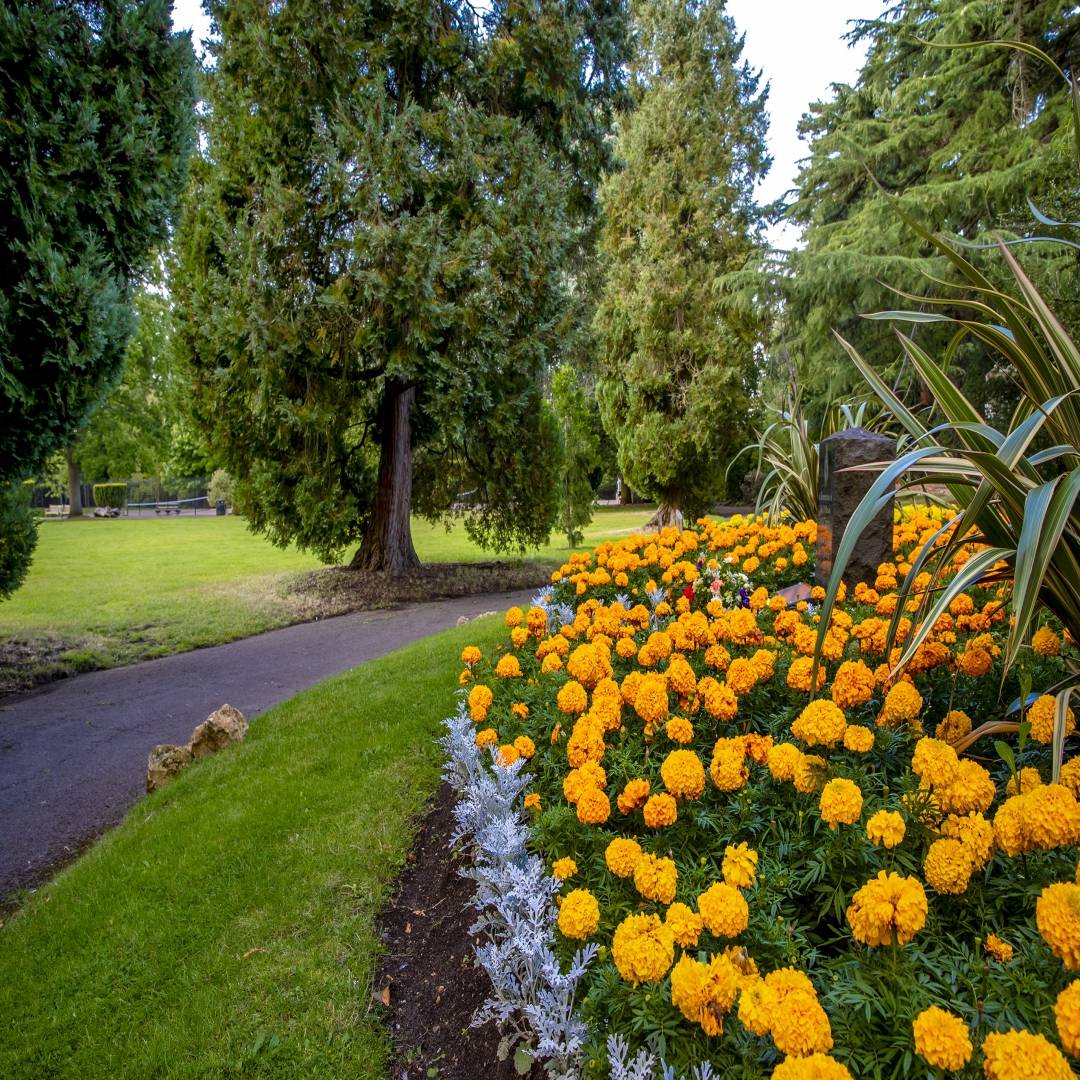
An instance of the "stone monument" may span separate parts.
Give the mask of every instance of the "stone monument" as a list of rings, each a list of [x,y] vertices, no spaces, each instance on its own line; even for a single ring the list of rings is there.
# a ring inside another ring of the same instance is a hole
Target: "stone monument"
[[[842,431],[823,439],[819,445],[819,487],[815,577],[818,584],[826,585],[833,568],[833,558],[853,513],[879,474],[878,470],[845,471],[853,467],[895,460],[895,439],[859,428]],[[892,504],[891,499],[862,533],[852,552],[843,576],[850,588],[861,580],[873,587],[879,564],[892,559]]]

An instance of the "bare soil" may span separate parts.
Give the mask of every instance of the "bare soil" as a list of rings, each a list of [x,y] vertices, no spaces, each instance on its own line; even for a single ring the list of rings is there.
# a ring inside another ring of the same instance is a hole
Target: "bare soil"
[[[477,1028],[471,1026],[473,1015],[491,990],[487,974],[472,958],[477,940],[468,933],[476,912],[470,905],[474,886],[457,872],[463,864],[461,854],[451,851],[453,792],[444,783],[421,823],[394,901],[383,913],[380,930],[387,952],[376,979],[375,997],[389,1027],[396,1053],[389,1080],[427,1076],[440,1080],[514,1080],[519,1077],[511,1060],[498,1061],[500,1034],[492,1022]]]

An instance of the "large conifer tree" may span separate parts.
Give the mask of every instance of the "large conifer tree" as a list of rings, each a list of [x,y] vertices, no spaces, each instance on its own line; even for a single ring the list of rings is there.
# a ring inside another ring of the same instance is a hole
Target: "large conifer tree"
[[[411,0],[391,5],[332,0],[271,5],[255,0],[213,0],[210,7],[221,38],[208,82],[207,143],[191,194],[175,284],[185,323],[180,335],[193,373],[199,416],[237,485],[237,499],[254,525],[279,543],[294,541],[329,558],[359,539],[354,567],[398,573],[417,563],[409,528],[410,509],[438,519],[469,491],[468,530],[476,538],[501,547],[544,539],[554,518],[556,434],[542,400],[539,374],[556,345],[567,308],[565,261],[590,219],[611,105],[619,90],[625,28],[619,0],[526,4],[501,0],[483,11],[461,0]]]
[[[133,323],[132,294],[149,268],[154,248],[165,240],[184,180],[193,131],[195,62],[189,35],[171,32],[169,0],[84,0],[79,3],[24,0],[0,4],[0,255],[6,280],[0,294],[0,597],[25,573],[34,534],[20,496],[8,485],[40,469],[49,453],[64,446],[119,372]]]
[[[1077,213],[1066,86],[1052,69],[1030,56],[1005,47],[941,48],[937,46],[1000,40],[1025,42],[1043,49],[1067,70],[1080,46],[1080,21],[1070,0],[902,0],[877,19],[857,22],[851,36],[868,44],[867,58],[855,86],[837,85],[831,100],[815,104],[799,129],[811,146],[787,215],[805,228],[805,249],[792,254],[783,277],[785,333],[807,391],[819,405],[860,382],[832,335],[835,327],[883,372],[900,354],[879,325],[861,319],[862,313],[910,306],[885,286],[923,295],[938,288],[928,275],[949,279],[949,264],[906,227],[892,204],[895,199],[929,229],[975,242],[1041,232],[1027,204],[1029,197],[1046,212],[1074,220]],[[955,357],[952,370],[970,399],[993,412],[1010,408],[1010,380],[972,340]],[[1019,253],[1057,310],[1075,310],[1076,260],[1032,245]],[[919,344],[942,356],[951,330],[929,325],[919,327]],[[967,252],[993,275],[1002,268],[995,253]],[[905,373],[892,368],[902,387]]]
[[[669,520],[677,509],[694,516],[723,494],[726,465],[747,440],[749,403],[754,377],[754,352],[761,328],[752,315],[741,319],[725,305],[722,285],[727,275],[741,270],[759,245],[754,183],[767,171],[765,93],[741,56],[742,42],[721,0],[643,0],[635,10],[637,47],[630,78],[637,108],[620,119],[617,154],[625,166],[606,180],[601,195],[606,215],[602,242],[607,274],[595,324],[602,342],[601,410],[605,426],[617,443],[620,472],[633,489],[662,502],[661,520]]]

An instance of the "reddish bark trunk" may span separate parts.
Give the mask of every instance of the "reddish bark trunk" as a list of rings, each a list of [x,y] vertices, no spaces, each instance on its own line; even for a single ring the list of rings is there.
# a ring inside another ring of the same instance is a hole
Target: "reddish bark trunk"
[[[360,548],[352,560],[351,569],[382,572],[397,576],[421,564],[413,546],[410,521],[412,465],[410,412],[416,396],[415,387],[404,388],[389,386],[382,407],[380,462],[374,508]]]

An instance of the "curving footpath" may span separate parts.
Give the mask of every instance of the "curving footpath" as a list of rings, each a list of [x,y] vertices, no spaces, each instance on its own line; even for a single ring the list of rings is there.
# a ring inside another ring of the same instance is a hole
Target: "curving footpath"
[[[363,612],[284,628],[238,641],[60,681],[31,692],[0,699],[0,900],[17,889],[33,887],[116,823],[144,793],[147,755],[156,743],[186,743],[194,726],[227,701],[250,719],[274,705],[327,678],[454,625],[459,619],[527,602],[535,591],[470,596],[383,611]]]

